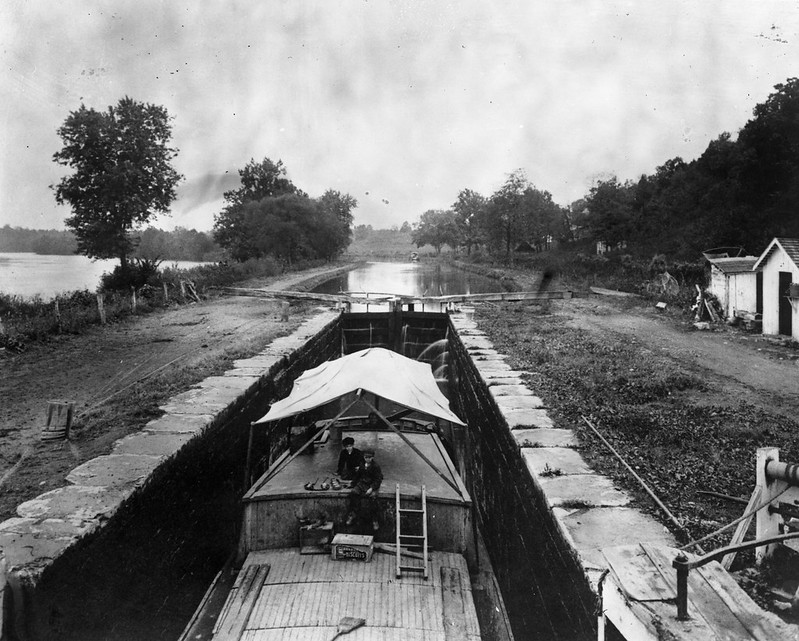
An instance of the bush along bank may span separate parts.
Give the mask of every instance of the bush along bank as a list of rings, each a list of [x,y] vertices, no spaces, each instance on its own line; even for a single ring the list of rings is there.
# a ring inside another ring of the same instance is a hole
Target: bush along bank
[[[36,296],[28,298],[0,293],[0,347],[13,351],[23,351],[27,343],[46,340],[57,334],[78,334],[95,325],[118,321],[135,314],[147,313],[172,306],[198,302],[212,295],[214,288],[228,286],[250,279],[275,277],[287,271],[284,265],[272,259],[262,259],[236,263],[217,263],[182,269],[174,267],[161,267],[145,261],[138,266],[139,282],[126,287],[116,271],[104,275],[96,293],[86,290],[63,293],[48,301]],[[311,261],[301,264],[294,264],[290,271],[301,271],[326,264],[322,261]]]

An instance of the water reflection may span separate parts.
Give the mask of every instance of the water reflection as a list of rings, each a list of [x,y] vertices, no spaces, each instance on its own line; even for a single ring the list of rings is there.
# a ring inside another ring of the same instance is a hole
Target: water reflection
[[[494,280],[460,270],[450,265],[417,263],[400,263],[374,262],[340,276],[317,287],[313,291],[319,293],[335,294],[341,292],[388,294],[410,296],[441,296],[461,294],[484,293],[502,291],[502,287]]]

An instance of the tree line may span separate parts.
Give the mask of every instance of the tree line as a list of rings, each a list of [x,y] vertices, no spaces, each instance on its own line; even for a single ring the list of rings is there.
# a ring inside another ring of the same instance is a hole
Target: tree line
[[[508,255],[523,245],[532,249],[543,249],[555,238],[562,240],[566,238],[568,220],[565,210],[554,202],[550,193],[535,187],[528,179],[521,168],[510,174],[500,188],[488,198],[469,188],[460,191],[455,202],[448,209],[430,210],[423,213],[412,231],[412,240],[419,247],[427,244],[432,245],[438,253],[445,244],[455,249],[464,248],[469,255],[474,247],[485,247],[489,253]]]
[[[136,246],[131,255],[132,258],[145,258],[152,261],[178,261],[215,262],[223,259],[223,250],[214,240],[210,233],[178,227],[174,230],[168,231],[149,226],[137,235]],[[45,255],[73,255],[78,253],[78,245],[74,232],[70,230],[34,230],[6,225],[0,229],[0,252],[27,252]]]
[[[615,177],[597,183],[586,197],[579,221],[589,229],[594,238],[606,240],[611,245],[622,241],[643,251],[662,252],[685,258],[714,247],[739,247],[758,255],[774,237],[797,237],[799,231],[799,79],[793,78],[784,83],[776,85],[772,94],[753,109],[753,117],[740,129],[736,138],[726,131],[710,142],[700,157],[688,163],[678,157],[666,161],[651,175],[643,175],[637,180],[620,181]]]
[[[520,245],[538,250],[547,246],[550,240],[558,243],[603,241],[609,248],[622,247],[627,254],[645,256],[664,253],[676,259],[694,259],[704,250],[720,247],[738,247],[757,255],[775,237],[798,237],[799,233],[799,79],[792,78],[774,87],[775,91],[753,110],[753,116],[734,137],[728,132],[721,133],[696,160],[685,162],[680,156],[666,161],[651,174],[622,182],[616,175],[597,182],[584,197],[563,208],[553,202],[549,193],[530,184],[521,169],[510,174],[501,188],[487,198],[470,189],[463,189],[449,209],[424,211],[412,232],[416,245],[431,244],[438,250],[445,245],[468,252],[477,245],[491,253],[508,255]]]

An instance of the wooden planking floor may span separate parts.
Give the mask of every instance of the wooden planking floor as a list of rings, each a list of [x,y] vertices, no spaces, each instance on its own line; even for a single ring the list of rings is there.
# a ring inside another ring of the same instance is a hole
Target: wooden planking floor
[[[242,639],[246,641],[270,641],[278,639],[326,640],[332,638],[342,617],[366,618],[366,625],[346,635],[348,641],[371,639],[386,641],[448,641],[443,613],[444,609],[441,580],[442,566],[445,574],[457,573],[462,576],[460,596],[463,602],[464,620],[459,637],[465,629],[468,639],[479,640],[479,631],[465,559],[459,554],[431,552],[430,578],[426,581],[420,574],[409,573],[395,579],[395,557],[377,552],[369,563],[354,561],[333,561],[328,555],[299,555],[297,548],[250,553],[241,572],[250,564],[268,564],[271,568],[247,623]]]

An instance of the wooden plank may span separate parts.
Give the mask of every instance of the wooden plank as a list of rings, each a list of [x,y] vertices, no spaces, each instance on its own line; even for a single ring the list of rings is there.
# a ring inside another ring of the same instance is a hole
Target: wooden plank
[[[747,532],[754,517],[754,513],[738,524],[729,545],[736,545],[742,542]],[[744,515],[754,509],[759,501],[761,494],[761,487],[756,486],[745,508]],[[736,556],[736,552],[732,552],[723,557],[721,564],[725,570],[729,570]]]
[[[446,639],[454,641],[466,638],[467,632],[462,594],[463,578],[460,571],[456,568],[442,566],[440,570],[442,599],[443,603],[443,623]]]
[[[614,574],[619,586],[629,598],[638,601],[664,601],[676,598],[676,593],[661,575],[659,570],[651,561],[648,555],[639,544],[602,549],[602,552]]]
[[[730,616],[730,609],[717,592],[708,582],[702,572],[691,570],[688,576],[688,616],[694,619],[702,618],[719,639],[742,640],[752,638],[746,628],[736,616]],[[659,565],[664,574],[670,570],[676,584],[676,570],[670,566],[678,551],[670,549],[647,545],[646,549],[651,558]],[[673,609],[676,615],[676,605],[672,605]],[[712,562],[706,567],[718,562]]]
[[[251,614],[270,569],[270,565],[249,565],[238,577],[224,610],[224,618],[220,619],[218,628],[213,637],[214,641],[238,641],[246,628]]]
[[[762,610],[740,587],[730,575],[714,561],[696,570],[715,591],[737,620],[748,632],[752,639],[759,641],[770,641],[789,638],[789,627],[781,622],[773,615]],[[791,634],[795,637],[796,633],[792,630]]]

